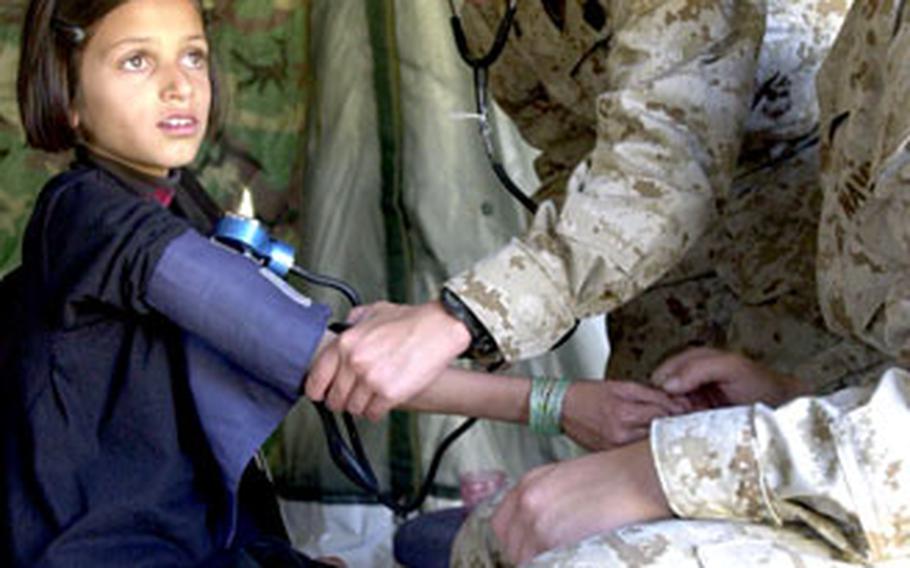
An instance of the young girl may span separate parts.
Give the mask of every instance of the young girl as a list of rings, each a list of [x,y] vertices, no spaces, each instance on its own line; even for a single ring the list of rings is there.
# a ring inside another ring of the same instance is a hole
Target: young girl
[[[72,168],[50,181],[39,196],[24,239],[21,268],[4,283],[17,318],[6,322],[9,354],[3,357],[3,481],[1,565],[162,566],[237,563],[248,553],[234,550],[235,505],[240,476],[252,455],[297,398],[308,365],[323,336],[329,310],[272,283],[255,263],[207,240],[219,211],[183,167],[193,160],[216,111],[218,94],[200,7],[193,0],[32,0],[26,14],[17,87],[21,116],[30,146],[52,152],[76,149]]]

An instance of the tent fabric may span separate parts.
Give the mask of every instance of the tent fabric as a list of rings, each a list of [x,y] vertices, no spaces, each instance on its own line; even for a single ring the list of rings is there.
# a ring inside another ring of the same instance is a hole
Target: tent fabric
[[[475,121],[460,117],[473,111],[473,89],[470,70],[459,59],[449,27],[447,2],[373,1],[326,2],[313,2],[310,23],[310,66],[313,76],[309,110],[307,167],[302,188],[306,206],[297,231],[308,234],[303,262],[353,283],[369,301],[385,298],[418,303],[435,296],[442,282],[522,232],[529,218],[519,204],[500,187],[483,152]],[[443,496],[456,494],[460,470],[503,468],[515,479],[531,466],[577,454],[578,449],[565,439],[534,436],[523,426],[480,422],[445,455],[434,493]],[[361,432],[376,461],[382,486],[406,493],[413,492],[440,440],[460,422],[460,418],[397,413],[379,425],[361,422]],[[309,435],[317,420],[311,409],[300,405],[285,423],[280,442],[273,449],[281,465],[275,470],[284,495],[344,503],[359,495],[328,463],[322,441]],[[585,323],[560,351],[514,366],[509,373],[601,378],[607,353],[602,319]],[[500,113],[498,122],[505,165],[521,187],[531,190],[537,186],[531,164],[534,155]]]

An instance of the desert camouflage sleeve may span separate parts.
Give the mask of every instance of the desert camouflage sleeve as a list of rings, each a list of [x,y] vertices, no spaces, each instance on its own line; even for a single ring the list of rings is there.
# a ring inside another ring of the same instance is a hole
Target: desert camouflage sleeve
[[[906,555],[906,543],[910,537],[910,468],[910,450],[905,433],[910,430],[910,372],[895,367],[887,371],[876,386],[847,389],[823,398],[801,398],[775,410],[762,405],[732,408],[657,421],[652,428],[652,447],[661,482],[673,511],[681,517],[700,519],[725,519],[780,524],[793,522],[801,523],[854,561],[880,561]]]
[[[824,116],[821,147],[822,177],[825,192],[819,236],[818,275],[820,303],[828,326],[842,334],[856,336],[906,365],[910,363],[910,161],[910,115],[907,111],[910,76],[907,58],[910,53],[910,13],[905,2],[876,4],[854,3],[838,40],[820,74],[818,83],[820,104]]]
[[[446,283],[488,328],[508,361],[533,356],[550,348],[581,317],[613,309],[645,289],[671,268],[700,236],[715,216],[714,199],[728,187],[739,146],[742,128],[750,101],[757,54],[764,28],[764,1],[724,0],[694,3],[684,0],[613,3],[614,29],[607,64],[611,89],[601,94],[596,107],[597,139],[594,150],[574,171],[562,209],[546,201],[538,212],[528,233]]]

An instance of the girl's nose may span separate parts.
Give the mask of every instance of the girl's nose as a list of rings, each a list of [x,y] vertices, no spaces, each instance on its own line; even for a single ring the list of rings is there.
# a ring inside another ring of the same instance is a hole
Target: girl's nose
[[[192,93],[193,88],[190,80],[185,71],[177,65],[173,65],[163,70],[162,97],[165,100],[181,100],[189,97]]]

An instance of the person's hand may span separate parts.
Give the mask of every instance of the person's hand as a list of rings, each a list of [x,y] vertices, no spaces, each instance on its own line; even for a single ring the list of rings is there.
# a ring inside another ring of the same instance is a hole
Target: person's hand
[[[572,383],[567,392],[563,404],[561,423],[564,432],[577,443],[590,450],[604,450],[636,441],[647,436],[651,421],[656,418],[689,412],[691,408],[686,397],[673,397],[660,390],[632,382],[620,381],[594,381],[580,380]]]
[[[394,406],[408,399],[435,379],[470,343],[469,332],[462,323],[447,313],[438,301],[415,306],[398,305],[382,302],[356,308],[347,319],[355,324],[319,353],[310,370],[305,389],[306,395],[314,401],[325,400],[328,407],[335,412],[345,410],[356,415],[364,415],[373,420],[378,420]]]
[[[713,407],[748,404],[762,402],[771,405],[777,405],[806,393],[806,388],[800,380],[794,377],[777,373],[739,354],[710,348],[693,348],[665,360],[653,373],[651,379],[653,384],[657,385],[670,394],[692,396],[697,399],[694,405]]]
[[[612,451],[595,453],[574,460],[544,466],[527,473],[515,488],[507,493],[493,514],[491,525],[507,559],[518,565],[549,549],[575,543],[589,536],[611,531],[624,525],[669,517],[671,513],[659,483],[648,441],[642,441]]]

